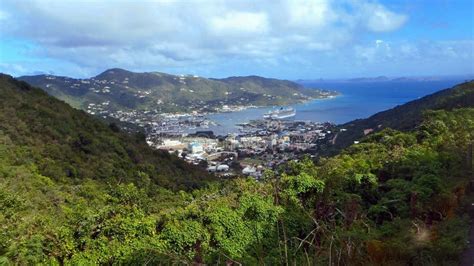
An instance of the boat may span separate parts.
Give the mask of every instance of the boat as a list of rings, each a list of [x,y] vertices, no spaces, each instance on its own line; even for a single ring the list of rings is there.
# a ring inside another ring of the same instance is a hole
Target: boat
[[[270,111],[262,116],[266,119],[280,120],[287,119],[294,117],[296,115],[296,111],[295,109],[291,107],[285,108],[281,107],[280,109]]]

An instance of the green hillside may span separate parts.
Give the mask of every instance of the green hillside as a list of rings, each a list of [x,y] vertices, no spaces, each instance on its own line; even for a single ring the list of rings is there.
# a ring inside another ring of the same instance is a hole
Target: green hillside
[[[120,133],[117,126],[109,126],[82,111],[74,109],[65,103],[53,98],[40,89],[32,87],[24,82],[17,81],[7,75],[0,75],[0,133],[20,150],[16,160],[21,162],[34,164],[40,174],[56,179],[67,178],[71,180],[94,179],[100,179],[112,182],[126,182],[135,181],[140,178],[149,181],[158,186],[163,186],[171,188],[183,188],[200,186],[207,177],[205,173],[201,172],[166,152],[152,150],[146,143],[143,136],[139,134],[133,137]]]
[[[377,132],[386,128],[390,128],[405,131],[413,130],[422,120],[423,114],[426,110],[451,110],[455,108],[470,107],[474,107],[474,81],[460,84],[452,88],[443,90],[385,111],[375,114],[368,118],[355,120],[339,126],[339,128],[343,128],[347,130],[338,134],[334,144],[328,144],[326,153],[335,154],[346,147],[365,136],[364,131],[369,132]]]
[[[306,89],[294,82],[258,77],[244,77],[221,79],[210,79],[189,75],[182,75],[178,76],[158,72],[136,73],[121,69],[110,69],[94,77],[87,79],[77,79],[47,75],[27,76],[18,78],[40,88],[52,95],[67,102],[77,108],[86,109],[89,103],[98,104],[108,102],[108,111],[137,109],[135,110],[157,110],[165,112],[200,110],[205,111],[214,110],[225,105],[284,105],[303,101],[314,98],[326,97],[336,93],[314,89]]]
[[[164,264],[261,265],[456,265],[467,242],[469,219],[464,213],[473,161],[471,146],[474,138],[474,108],[457,108],[424,112],[412,131],[404,132],[388,129],[370,135],[358,144],[349,147],[336,156],[313,161],[308,158],[291,162],[276,171],[267,171],[262,181],[240,178],[215,182],[201,172],[171,156],[148,149],[140,136],[133,137],[117,132],[117,126],[108,126],[83,112],[72,108],[41,91],[2,74],[0,83],[0,264],[13,265],[160,265]],[[469,92],[471,87],[460,87],[460,94]],[[451,97],[447,95],[437,99],[443,102]]]

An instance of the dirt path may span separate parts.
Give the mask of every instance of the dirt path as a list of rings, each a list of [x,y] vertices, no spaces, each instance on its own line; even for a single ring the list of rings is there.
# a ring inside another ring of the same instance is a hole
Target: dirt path
[[[336,142],[336,140],[338,136],[339,132],[337,133],[336,134],[332,140],[330,141],[332,145],[333,143],[333,146]]]

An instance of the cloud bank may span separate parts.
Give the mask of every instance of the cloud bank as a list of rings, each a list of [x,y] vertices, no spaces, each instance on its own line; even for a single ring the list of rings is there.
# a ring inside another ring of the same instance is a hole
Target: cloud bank
[[[28,41],[37,48],[23,51],[32,58],[46,58],[53,63],[57,60],[66,64],[73,71],[79,70],[87,76],[109,67],[121,67],[137,70],[159,70],[195,72],[212,75],[218,69],[230,69],[216,73],[222,75],[230,74],[233,64],[235,69],[258,65],[263,69],[299,62],[309,68],[313,64],[307,60],[329,60],[334,53],[344,50],[341,55],[333,56],[336,61],[342,56],[374,61],[378,53],[372,45],[372,40],[363,42],[368,36],[396,31],[405,25],[409,19],[408,15],[392,10],[377,2],[365,0],[344,0],[340,1],[318,0],[255,1],[251,2],[215,0],[195,1],[152,1],[55,1],[39,0],[21,1],[5,0],[0,8],[1,35],[8,38]],[[419,51],[417,47],[404,47],[404,51]]]

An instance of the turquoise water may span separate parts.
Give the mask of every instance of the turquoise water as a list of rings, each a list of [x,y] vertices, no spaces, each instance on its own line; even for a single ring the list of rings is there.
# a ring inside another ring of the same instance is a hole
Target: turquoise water
[[[424,96],[446,88],[449,88],[456,84],[463,82],[463,80],[444,80],[440,81],[414,81],[360,82],[306,82],[301,84],[309,88],[317,88],[335,90],[341,93],[341,95],[333,98],[316,100],[302,104],[291,105],[296,109],[296,120],[306,120],[318,122],[330,122],[338,124],[347,122],[355,119],[368,117],[376,113]],[[253,119],[261,119],[264,113],[268,112],[273,107],[266,107],[262,108],[253,108],[237,112],[213,114],[207,117],[220,125],[210,127],[216,134],[221,135],[238,132],[238,128],[235,124],[248,122]]]

